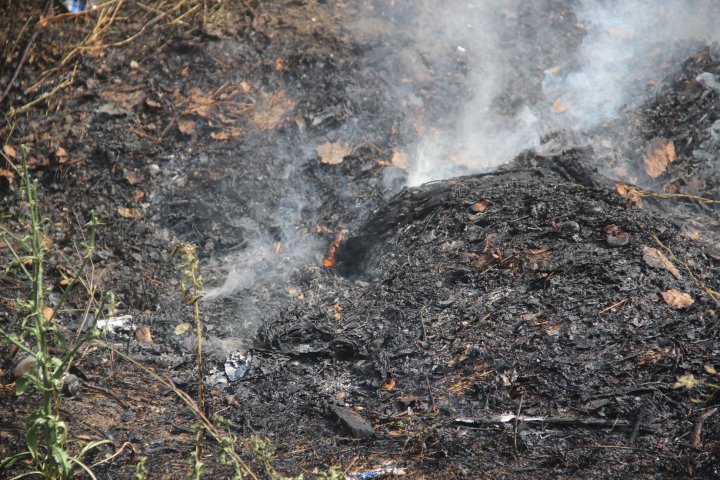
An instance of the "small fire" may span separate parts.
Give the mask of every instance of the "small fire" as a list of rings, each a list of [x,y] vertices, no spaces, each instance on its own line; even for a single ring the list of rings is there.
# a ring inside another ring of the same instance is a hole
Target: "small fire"
[[[342,241],[347,233],[347,229],[341,227],[338,231],[334,240],[330,245],[328,249],[328,253],[326,257],[323,262],[323,265],[327,268],[331,268],[335,265],[336,261],[335,255],[336,249],[340,247]]]

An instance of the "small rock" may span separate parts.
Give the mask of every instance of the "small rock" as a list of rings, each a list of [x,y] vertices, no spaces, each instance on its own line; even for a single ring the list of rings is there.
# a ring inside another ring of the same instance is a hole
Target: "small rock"
[[[568,221],[560,224],[559,226],[559,230],[564,233],[572,235],[580,232],[580,226],[578,222],[574,221]]]
[[[607,235],[606,240],[609,245],[613,247],[619,247],[627,245],[629,242],[629,234],[617,225],[608,225],[605,229]]]
[[[30,371],[31,368],[35,361],[34,357],[27,355],[20,355],[16,361],[13,370],[13,378],[18,379]]]
[[[345,430],[355,438],[369,438],[374,436],[375,432],[373,427],[370,423],[357,413],[349,408],[336,405],[330,405],[330,409],[336,417]]]
[[[76,375],[72,374],[65,374],[62,378],[62,391],[63,395],[68,397],[72,397],[76,396],[79,392],[80,388],[80,380]]]

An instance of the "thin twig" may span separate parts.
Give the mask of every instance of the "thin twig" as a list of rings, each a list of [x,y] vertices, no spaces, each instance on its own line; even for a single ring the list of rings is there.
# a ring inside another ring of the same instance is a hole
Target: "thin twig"
[[[17,109],[13,109],[7,116],[11,118],[24,112],[31,108],[37,104],[49,98],[54,95],[61,90],[70,86],[74,83],[75,75],[77,67],[77,63],[73,71],[71,77],[67,80],[58,85],[49,92],[44,94],[32,101],[22,106]]]
[[[9,93],[28,57],[30,50],[38,35],[41,29],[42,23],[42,19],[47,13],[52,4],[52,0],[47,0],[42,12],[41,13],[35,28],[26,46],[15,70],[14,73],[4,91],[0,97],[0,104],[2,103]]]
[[[713,407],[705,412],[698,416],[694,423],[693,428],[690,439],[690,446],[694,448],[698,448],[701,444],[701,440],[702,426],[704,421],[711,416],[716,413],[718,409],[717,407]]]

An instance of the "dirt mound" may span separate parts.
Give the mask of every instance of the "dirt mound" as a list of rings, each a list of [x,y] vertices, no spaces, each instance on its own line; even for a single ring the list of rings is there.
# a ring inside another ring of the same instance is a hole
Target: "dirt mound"
[[[253,371],[235,393],[241,404],[260,404],[255,397],[262,394],[265,407],[244,418],[254,428],[294,432],[326,456],[342,457],[350,444],[354,455],[363,449],[378,465],[405,453],[415,460],[405,465],[415,475],[428,468],[460,474],[535,476],[538,465],[552,467],[553,474],[590,476],[688,473],[688,467],[710,473],[718,451],[695,452],[685,445],[694,415],[685,396],[672,388],[678,375],[699,371],[716,356],[713,341],[718,309],[700,286],[718,289],[720,265],[663,219],[647,211],[626,207],[624,198],[587,185],[590,177],[577,163],[578,151],[556,159],[557,169],[530,165],[554,161],[528,155],[501,172],[455,179],[405,191],[377,212],[358,236],[349,241],[340,259],[350,277],[344,279],[315,271],[307,297],[262,328]],[[337,437],[342,430],[351,437],[357,428],[334,412],[338,403],[350,407],[375,429],[375,438],[361,442]],[[667,290],[688,293],[695,303],[683,308],[662,300]],[[575,182],[562,164],[576,164]],[[715,423],[705,433],[718,432]]]

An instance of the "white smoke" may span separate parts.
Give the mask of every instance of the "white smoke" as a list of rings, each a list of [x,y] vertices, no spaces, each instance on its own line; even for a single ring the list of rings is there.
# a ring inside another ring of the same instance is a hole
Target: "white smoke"
[[[428,39],[442,43],[448,55],[462,56],[468,67],[467,86],[473,97],[457,101],[463,105],[450,131],[426,135],[417,146],[407,180],[410,186],[466,173],[490,170],[510,160],[522,150],[538,146],[543,135],[559,129],[587,132],[604,122],[615,120],[624,109],[638,106],[662,86],[658,77],[702,47],[720,39],[720,2],[708,0],[616,0],[572,2],[574,18],[558,24],[548,21],[547,8],[559,9],[559,2],[529,2],[492,0],[468,1],[418,2],[418,8],[429,9],[431,21],[422,22],[416,37],[420,49]],[[573,27],[585,36],[574,51],[566,51],[568,44],[561,41]],[[541,51],[554,62],[540,69],[531,64],[533,51]],[[524,35],[538,44],[524,44],[518,28],[533,28],[532,35]],[[502,102],[517,105],[511,112],[503,111]],[[514,21],[519,15],[526,20],[522,23]]]

